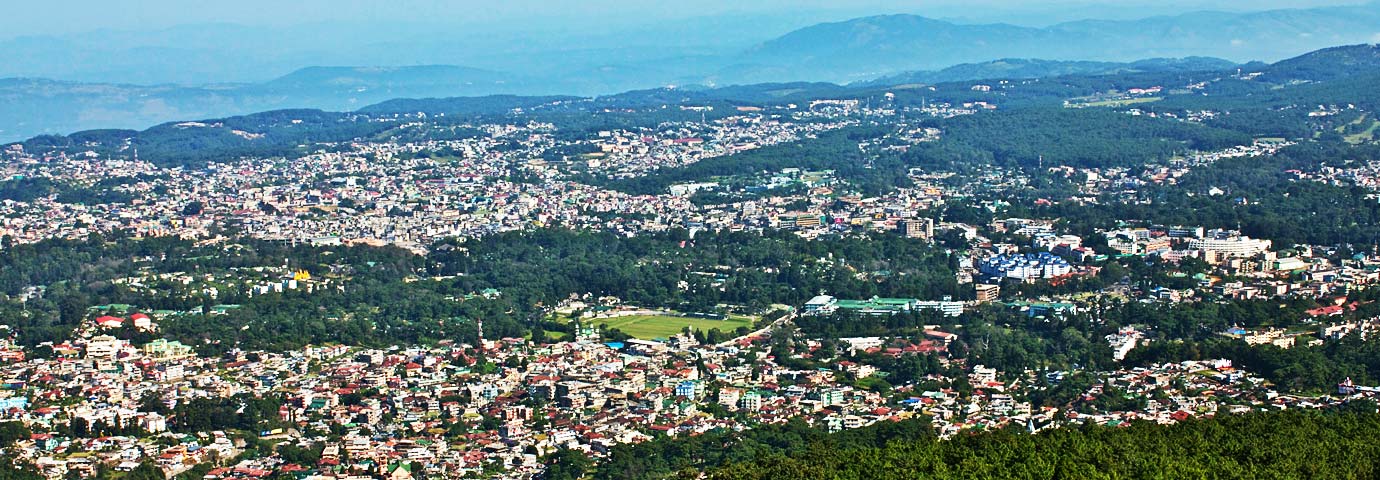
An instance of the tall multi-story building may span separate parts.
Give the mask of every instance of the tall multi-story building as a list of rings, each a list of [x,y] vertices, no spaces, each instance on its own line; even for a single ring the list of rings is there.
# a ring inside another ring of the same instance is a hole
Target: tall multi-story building
[[[996,284],[979,284],[975,286],[976,294],[976,300],[980,303],[984,303],[996,300],[999,296],[1000,292],[1000,286]]]
[[[905,236],[909,238],[929,239],[933,238],[933,232],[934,224],[932,219],[926,218],[914,218],[902,220],[897,222],[897,230]]]

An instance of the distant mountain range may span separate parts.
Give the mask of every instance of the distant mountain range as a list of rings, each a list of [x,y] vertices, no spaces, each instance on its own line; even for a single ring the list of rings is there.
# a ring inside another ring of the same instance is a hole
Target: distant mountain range
[[[343,29],[308,29],[292,33],[224,25],[159,33],[95,33],[74,37],[26,37],[0,42],[0,75],[24,76],[0,80],[0,141],[95,128],[140,128],[175,119],[217,117],[284,108],[351,110],[389,99],[495,95],[599,95],[671,85],[738,85],[800,81],[869,85],[946,82],[995,77],[1024,78],[1115,72],[1215,70],[1250,60],[1274,61],[1332,45],[1380,42],[1380,4],[1242,13],[1203,12],[1123,21],[1084,20],[1038,28],[999,24],[961,24],[912,15],[875,16],[809,26],[758,43],[746,42],[742,28],[715,30],[732,40],[672,48],[659,45],[654,32],[642,32],[621,43],[607,37],[582,44],[517,45],[471,33],[458,43],[428,43],[417,38],[444,37],[443,32],[385,32],[398,38],[389,42],[347,41],[353,33]],[[473,60],[485,68],[448,65],[302,68],[277,78],[250,81],[246,72],[287,71],[286,66],[319,63],[378,65],[419,60]],[[33,78],[34,74],[89,80],[84,82]],[[210,83],[186,82],[202,76],[221,79]],[[688,26],[667,26],[674,31],[692,35]],[[282,44],[302,51],[276,52]],[[332,49],[337,40],[352,47]],[[444,52],[484,52],[449,55]]]
[[[909,84],[927,84],[984,79],[1017,79],[1054,77],[1068,75],[1091,75],[1142,72],[1170,72],[1219,71],[1238,66],[1232,61],[1208,57],[1189,57],[1178,59],[1157,58],[1130,62],[1067,61],[1028,59],[1004,59],[987,62],[962,64],[936,71],[905,72],[855,84],[861,86],[887,86]]]
[[[142,128],[176,119],[221,117],[288,108],[304,107],[340,111],[347,111],[394,98],[493,94],[531,91],[530,83],[514,76],[484,70],[450,66],[420,66],[416,67],[309,67],[267,82],[186,87],[173,85],[152,86],[86,83],[24,78],[0,79],[0,141],[10,141],[44,133],[60,133],[99,128]]]
[[[998,93],[973,91],[968,82],[937,83],[922,89],[893,85],[841,85],[815,82],[774,83],[721,87],[687,87],[647,89],[594,97],[496,95],[473,97],[394,99],[346,112],[297,109],[276,110],[222,118],[190,117],[141,130],[96,129],[65,135],[40,135],[22,142],[25,151],[78,153],[91,150],[128,157],[132,145],[143,158],[162,165],[197,165],[230,157],[289,155],[314,142],[338,142],[387,134],[397,123],[370,121],[376,117],[418,113],[464,119],[505,114],[516,108],[525,109],[533,119],[589,121],[595,111],[640,111],[621,118],[603,117],[616,123],[629,122],[699,121],[700,114],[666,105],[712,106],[714,116],[732,115],[736,107],[802,104],[814,99],[872,99],[891,92],[899,105],[918,105],[925,101],[958,102],[1002,96],[1002,112],[1029,112],[1061,106],[1065,100],[1131,85],[1182,85],[1196,78],[1207,80],[1201,93],[1171,94],[1155,105],[1175,104],[1184,109],[1225,109],[1224,121],[1239,118],[1254,133],[1262,114],[1268,119],[1283,115],[1303,116],[1305,111],[1289,106],[1351,103],[1368,112],[1380,107],[1380,46],[1366,44],[1328,48],[1271,64],[1254,64],[1214,71],[1181,70],[1187,65],[1220,65],[1212,59],[1156,60],[1123,64],[1094,64],[1092,74],[1070,73],[1036,87]],[[341,77],[339,71],[313,71],[297,76],[312,82],[287,82],[297,86],[334,82],[358,89],[361,79],[379,72]],[[1004,64],[1043,65],[1046,72],[1089,68],[1084,63],[998,61],[983,67],[963,66],[960,71],[992,72],[1005,69]],[[1294,137],[1313,133],[1305,123],[1278,130],[1271,119],[1261,135]],[[392,77],[385,75],[363,84],[377,85]],[[1008,71],[1030,72],[1026,67]],[[174,97],[175,89],[163,93]]]
[[[999,58],[1037,58],[1051,60],[1129,61],[1143,58],[1209,56],[1243,61],[1256,60],[1273,61],[1333,45],[1380,42],[1380,2],[1357,6],[1283,10],[1246,13],[1201,12],[1126,21],[1077,21],[1037,29],[1003,24],[961,25],[913,15],[874,16],[807,27],[761,44],[742,55],[741,62],[760,64],[772,74],[801,79],[836,81],[863,80],[904,70],[930,70]]]

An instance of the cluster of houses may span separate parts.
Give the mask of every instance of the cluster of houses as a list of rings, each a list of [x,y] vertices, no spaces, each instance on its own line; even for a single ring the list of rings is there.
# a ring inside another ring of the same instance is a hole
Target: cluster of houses
[[[703,345],[683,334],[664,341],[604,342],[593,327],[581,327],[570,341],[536,345],[520,338],[486,340],[477,345],[452,344],[374,349],[312,346],[284,353],[232,351],[222,357],[200,357],[188,346],[161,338],[140,346],[103,334],[81,337],[55,348],[56,358],[11,361],[3,364],[0,421],[22,421],[34,434],[16,445],[20,462],[51,478],[90,477],[104,467],[128,471],[150,461],[171,477],[199,465],[213,465],[206,479],[255,478],[292,473],[308,478],[455,477],[486,472],[512,479],[541,473],[543,455],[564,447],[599,459],[620,444],[803,419],[832,431],[928,415],[943,435],[1012,425],[1035,430],[1084,421],[1111,424],[1147,419],[1166,423],[1218,412],[1225,404],[1239,409],[1282,408],[1308,401],[1261,391],[1258,381],[1222,362],[1192,362],[1093,374],[1098,378],[1078,399],[1074,410],[1059,410],[1030,403],[1031,393],[1060,384],[1064,372],[1004,372],[978,365],[965,370],[971,393],[951,388],[920,391],[901,384],[890,395],[860,388],[849,382],[887,374],[873,365],[846,360],[845,352],[892,356],[929,355],[949,364],[948,347],[958,335],[930,329],[920,341],[874,337],[842,338],[836,352],[826,352],[819,341],[804,342],[795,354],[831,359],[828,370],[797,370],[780,365],[768,353],[769,333],[757,333],[718,345]],[[261,431],[187,431],[176,426],[179,405],[200,398],[240,398],[245,395],[282,400],[261,422]],[[321,452],[310,464],[271,454],[237,458],[251,436]],[[1140,397],[1142,409],[1105,411],[1096,407],[1099,395]],[[145,410],[148,397],[170,407],[172,415]],[[932,379],[946,386],[960,379],[937,377]]]
[[[858,123],[852,116],[801,111],[784,115],[750,112],[709,122],[674,124],[653,129],[604,131],[585,139],[560,139],[550,123],[475,125],[486,134],[462,139],[347,143],[329,151],[312,152],[290,162],[243,159],[192,169],[161,169],[126,152],[125,159],[106,158],[96,153],[32,155],[19,148],[7,151],[0,174],[7,178],[41,178],[72,185],[112,184],[108,189],[133,199],[122,203],[68,204],[49,194],[30,201],[0,201],[0,233],[21,244],[49,238],[82,239],[92,233],[120,231],[146,236],[208,237],[214,226],[236,222],[250,235],[266,239],[319,244],[392,244],[421,252],[439,238],[475,236],[551,225],[612,230],[627,234],[696,225],[735,228],[820,228],[820,224],[794,221],[809,215],[783,207],[792,201],[771,199],[723,208],[698,208],[684,198],[696,188],[679,186],[669,195],[631,195],[570,181],[574,175],[590,173],[617,179],[644,176],[657,170],[800,139]],[[872,213],[896,208],[857,203],[860,215],[830,217],[853,226],[878,219]],[[434,125],[415,120],[398,126],[424,138]],[[547,152],[593,151],[549,159]],[[827,181],[818,183],[812,194],[830,193]],[[512,172],[520,172],[535,181],[512,181]],[[895,228],[897,215],[889,215],[885,228]],[[287,287],[266,285],[269,290]]]

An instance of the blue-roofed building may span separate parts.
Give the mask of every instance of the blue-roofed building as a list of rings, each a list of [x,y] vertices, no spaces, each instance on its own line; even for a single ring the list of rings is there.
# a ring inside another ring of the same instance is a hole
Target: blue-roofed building
[[[675,395],[679,397],[695,398],[696,394],[696,382],[692,381],[683,381],[675,386]]]
[[[28,404],[28,399],[25,397],[11,397],[0,399],[0,410],[6,411],[14,408],[23,409],[27,408]]]
[[[1030,254],[1007,254],[999,255],[980,261],[979,268],[980,273],[989,278],[1010,278],[1023,280],[1044,279],[1057,277],[1071,273],[1072,268],[1068,261],[1058,256],[1048,252],[1041,252]]]

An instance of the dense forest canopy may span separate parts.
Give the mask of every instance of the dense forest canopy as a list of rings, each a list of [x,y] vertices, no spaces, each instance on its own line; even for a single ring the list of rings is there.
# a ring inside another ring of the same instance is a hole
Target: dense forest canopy
[[[1369,478],[1377,473],[1373,458],[1377,447],[1367,439],[1380,431],[1374,403],[1361,401],[1338,412],[1287,411],[1192,420],[1169,426],[1137,421],[1117,428],[1090,423],[1027,435],[1022,425],[1011,425],[1005,430],[960,435],[948,440],[939,440],[924,418],[881,423],[831,434],[797,421],[779,425],[764,425],[744,432],[714,432],[688,437],[663,437],[641,444],[616,446],[593,473],[598,478],[656,479],[661,478],[690,478],[700,472],[722,479],[978,478],[1175,478],[1204,476],[1218,478]]]
[[[750,479],[1033,478],[1374,478],[1380,469],[1375,460],[1379,447],[1369,439],[1380,432],[1380,421],[1373,404],[1357,406],[1358,413],[1280,412],[1221,417],[1183,422],[1168,426],[1137,422],[1123,428],[1093,425],[1057,429],[1030,435],[999,431],[959,436],[947,441],[893,441],[879,447],[853,442],[838,450],[819,444],[803,450],[776,452],[709,471],[709,479]]]

